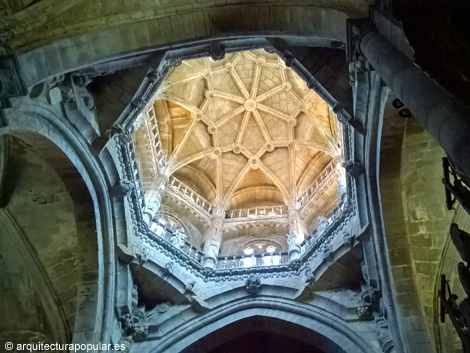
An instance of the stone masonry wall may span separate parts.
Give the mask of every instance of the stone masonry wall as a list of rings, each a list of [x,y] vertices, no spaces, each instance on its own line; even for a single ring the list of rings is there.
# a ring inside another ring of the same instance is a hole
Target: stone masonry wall
[[[19,139],[10,136],[11,154],[7,177],[8,202],[6,209],[29,243],[45,274],[52,287],[52,290],[57,297],[57,306],[64,312],[71,338],[74,331],[77,304],[82,300],[78,294],[90,283],[95,283],[97,279],[95,258],[97,249],[95,244],[83,241],[96,236],[91,200],[87,201],[87,194],[83,190],[83,181],[79,180],[76,175],[64,167],[64,162],[49,148],[50,157],[58,164],[56,169],[35,148]],[[19,264],[24,263],[22,256],[16,258]],[[59,177],[57,168],[64,168]],[[14,317],[15,313],[10,313],[9,317]],[[4,312],[0,315],[9,315]]]
[[[433,302],[436,295],[434,285],[438,275],[438,266],[448,234],[451,221],[454,214],[446,209],[444,187],[441,181],[442,175],[442,159],[445,155],[443,150],[424,129],[421,125],[410,119],[407,124],[402,155],[401,181],[405,196],[404,204],[406,228],[411,248],[412,261],[417,282],[419,295],[429,329],[432,325]]]
[[[423,340],[434,335],[433,323],[435,319],[436,285],[439,275],[439,265],[448,234],[449,227],[454,213],[446,210],[444,188],[441,181],[442,175],[442,159],[445,155],[442,149],[432,138],[423,127],[416,122],[414,118],[403,119],[398,116],[398,111],[389,108],[385,113],[382,146],[381,169],[381,189],[383,214],[395,287],[400,311],[405,321],[405,329],[412,329],[420,331],[413,334],[413,340]],[[424,318],[425,331],[422,326]]]
[[[419,348],[423,345],[429,349],[429,338],[418,295],[416,280],[412,263],[411,248],[406,229],[405,214],[401,178],[400,174],[402,159],[401,149],[403,144],[404,133],[406,126],[406,121],[398,116],[397,112],[389,104],[385,110],[383,128],[380,168],[380,186],[382,202],[382,209],[392,274],[400,316],[404,330],[405,339],[412,352],[426,351]]]

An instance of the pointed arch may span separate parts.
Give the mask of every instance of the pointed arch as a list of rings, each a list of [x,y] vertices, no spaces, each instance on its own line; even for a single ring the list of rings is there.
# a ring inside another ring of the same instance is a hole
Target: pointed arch
[[[84,138],[73,127],[69,121],[58,115],[47,105],[35,102],[35,106],[24,104],[8,112],[6,119],[10,130],[9,134],[24,139],[38,139],[59,149],[77,171],[87,188],[93,203],[93,207],[96,224],[97,262],[96,285],[90,286],[85,283],[87,293],[78,309],[76,316],[76,322],[80,322],[79,327],[75,326],[74,343],[86,343],[111,342],[111,332],[109,328],[114,317],[115,269],[115,235],[113,231],[114,219],[120,218],[118,214],[122,208],[120,203],[113,205],[113,199],[109,196],[110,183],[117,183],[118,173],[112,172],[114,160],[109,160],[105,163],[97,160]],[[106,163],[110,171],[105,171],[101,166]],[[102,158],[106,158],[111,156],[104,151]]]
[[[223,327],[228,326],[235,322],[244,318],[249,318],[257,316],[282,320],[286,323],[298,325],[308,329],[313,334],[317,334],[332,343],[331,348],[335,347],[335,351],[342,353],[371,353],[376,352],[362,337],[338,317],[318,308],[298,303],[294,303],[290,300],[261,297],[254,298],[250,297],[226,304],[203,315],[196,322],[189,320],[182,325],[178,329],[168,333],[156,346],[150,349],[150,353],[171,352],[179,352],[183,351],[197,341]]]

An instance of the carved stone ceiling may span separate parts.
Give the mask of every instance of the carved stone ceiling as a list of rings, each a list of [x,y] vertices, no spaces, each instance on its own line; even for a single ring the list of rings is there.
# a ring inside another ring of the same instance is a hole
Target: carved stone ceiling
[[[163,170],[167,176],[174,175],[206,198],[221,215],[224,210],[261,206],[284,205],[294,206],[298,198],[310,185],[332,159],[341,154],[341,140],[338,135],[336,119],[325,102],[312,90],[308,89],[304,81],[283,63],[279,56],[260,50],[227,55],[223,60],[217,61],[207,58],[188,60],[173,69],[157,93],[154,107],[164,154]]]

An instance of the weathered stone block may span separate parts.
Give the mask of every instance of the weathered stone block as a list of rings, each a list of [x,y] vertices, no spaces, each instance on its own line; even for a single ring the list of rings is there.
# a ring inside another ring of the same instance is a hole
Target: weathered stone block
[[[421,247],[428,248],[432,246],[432,239],[431,235],[427,233],[425,233],[418,235],[410,236],[410,245],[413,247]]]

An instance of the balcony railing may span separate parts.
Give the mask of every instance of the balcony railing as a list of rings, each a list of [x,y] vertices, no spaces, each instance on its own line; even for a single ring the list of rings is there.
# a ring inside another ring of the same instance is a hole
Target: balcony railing
[[[185,254],[191,259],[198,263],[202,263],[203,257],[204,255],[200,248],[192,244],[188,241],[185,241],[183,247],[181,248],[175,246],[178,250]],[[171,238],[173,234],[172,230],[169,229],[163,225],[159,223],[153,222],[150,228],[153,233],[158,236],[162,238],[172,245]]]
[[[287,216],[288,211],[288,207],[285,205],[281,205],[277,206],[263,206],[254,208],[244,209],[227,210],[225,213],[225,220],[234,220],[244,218],[267,218],[277,216]]]
[[[195,206],[204,212],[209,216],[215,207],[210,203],[202,196],[200,195],[190,187],[178,179],[171,175],[169,182],[169,187],[179,196],[184,200],[189,202],[191,205]]]
[[[217,269],[244,268],[259,267],[276,266],[288,263],[288,252],[275,252],[273,253],[268,253],[247,255],[229,256],[219,256],[217,265]]]
[[[326,218],[327,227],[323,232],[319,233],[317,227],[307,236],[301,244],[301,253],[305,252],[311,246],[317,242],[321,240],[321,235],[328,229],[343,212],[344,204],[340,203],[335,207],[332,210],[325,218]]]
[[[325,188],[336,173],[338,167],[339,159],[335,158],[326,167],[317,177],[305,192],[299,197],[297,201],[299,208],[303,208],[306,205],[313,199],[317,196],[320,196]]]
[[[155,113],[153,105],[151,105],[147,111],[147,127],[150,141],[152,142],[154,157],[157,163],[160,168],[163,166],[164,162],[163,157],[164,155],[161,142],[158,128],[158,124]]]
[[[243,255],[219,256],[216,269],[221,270],[226,269],[245,268],[277,266],[289,263],[287,250],[282,252],[265,253],[259,254]],[[304,253],[314,245],[323,240],[322,236],[338,218],[342,213],[344,208],[344,204],[339,204],[330,212],[326,218],[327,228],[319,234],[317,227],[310,233],[301,244],[301,254]],[[188,256],[192,260],[202,265],[204,254],[199,247],[195,246],[187,240],[182,248],[176,247],[175,248]],[[171,239],[173,231],[161,224],[154,222],[150,228],[153,233],[173,245]]]

